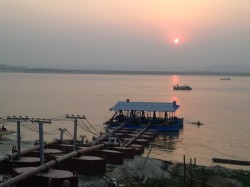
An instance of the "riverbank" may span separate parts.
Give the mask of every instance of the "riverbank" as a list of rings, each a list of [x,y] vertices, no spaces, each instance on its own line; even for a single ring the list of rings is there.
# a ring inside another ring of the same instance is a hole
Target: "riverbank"
[[[152,158],[148,158],[140,156],[135,156],[135,158],[131,160],[124,160],[124,165],[115,165],[107,164],[107,170],[104,175],[94,176],[79,176],[79,186],[84,187],[106,187],[113,186],[110,184],[115,183],[120,184],[120,186],[130,187],[135,186],[133,187],[149,186],[153,183],[155,187],[166,186],[166,183],[171,183],[172,186],[184,186],[184,168],[182,163],[173,163]],[[203,181],[211,186],[230,187],[241,187],[250,185],[250,171],[236,170],[229,169],[216,165],[213,167],[195,166],[192,167],[193,182],[202,183]],[[190,182],[190,178],[186,177],[186,183]],[[204,174],[202,177],[202,170],[204,170]],[[188,171],[189,169],[187,165]]]
[[[147,187],[151,186],[160,187],[170,183],[173,186],[184,186],[184,164],[182,163],[167,161],[162,160],[143,156],[136,155],[133,159],[125,159],[123,165],[116,165],[107,163],[106,168],[106,172],[99,175],[78,175],[78,187],[110,187],[115,183],[120,184],[120,187]],[[200,183],[205,182],[211,186],[234,187],[239,187],[250,186],[250,171],[230,169],[223,167],[219,165],[209,166],[192,165],[191,169],[187,163],[186,165],[186,183],[192,182]],[[1,146],[5,147],[8,141],[1,145]],[[192,180],[191,177],[191,172],[192,174]]]
[[[145,182],[147,178],[169,178],[170,176],[168,171],[162,169],[163,161],[156,159],[151,158],[147,158],[140,156],[135,156],[134,159],[125,159],[123,165],[119,165],[107,164],[106,169],[106,173],[102,175],[96,176],[86,176],[80,175],[79,178],[79,186],[84,187],[104,187],[109,186],[108,184],[113,182],[115,181],[121,185],[121,184],[125,186],[139,186],[143,184],[143,180],[145,184]]]

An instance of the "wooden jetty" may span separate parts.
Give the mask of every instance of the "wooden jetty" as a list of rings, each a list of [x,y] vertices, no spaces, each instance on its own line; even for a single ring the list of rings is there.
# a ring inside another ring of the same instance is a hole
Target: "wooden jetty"
[[[56,159],[45,163],[37,167],[32,168],[31,170],[27,170],[24,172],[20,172],[20,174],[2,183],[0,183],[0,187],[4,187],[10,185],[16,184],[21,182],[22,181],[26,180],[30,177],[34,176],[39,173],[41,173],[55,166],[65,160],[85,154],[89,152],[104,148],[106,146],[103,144],[98,144],[100,145],[95,145],[91,147],[87,148],[83,148],[79,150],[69,153]],[[49,175],[47,175],[47,180],[49,180]],[[68,175],[67,178],[69,177]]]
[[[146,133],[148,129],[147,127],[136,133],[128,139],[124,138],[133,130],[129,129],[123,129],[124,124],[119,125],[121,126],[109,130],[105,133],[99,134],[101,135],[91,142],[86,143],[76,140],[76,128],[73,140],[63,140],[62,133],[60,139],[61,140],[56,139],[49,142],[44,142],[41,132],[39,140],[34,147],[23,150],[20,147],[20,138],[17,143],[18,145],[18,149],[13,148],[13,153],[5,155],[3,158],[0,158],[0,173],[11,173],[13,174],[12,178],[1,182],[0,187],[5,187],[17,184],[20,186],[25,186],[48,187],[46,186],[55,187],[63,186],[64,181],[69,181],[71,187],[78,187],[78,179],[74,172],[87,175],[104,173],[106,170],[106,162],[114,164],[122,164],[125,158],[133,159],[135,154],[143,154],[144,148],[152,138],[154,132]],[[123,133],[125,136],[117,136],[117,133]],[[147,140],[142,138],[143,136],[148,138]],[[18,136],[20,135],[20,131],[18,130]],[[73,124],[76,125],[77,121]]]

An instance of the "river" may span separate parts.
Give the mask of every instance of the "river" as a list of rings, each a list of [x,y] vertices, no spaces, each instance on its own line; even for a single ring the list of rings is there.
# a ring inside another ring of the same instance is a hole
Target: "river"
[[[44,124],[45,140],[50,140],[54,138],[59,138],[59,133],[58,128],[67,128],[70,133],[73,134],[73,122],[64,118],[66,114],[73,115],[85,115],[92,126],[92,128],[99,132],[104,130],[103,122],[109,119],[113,114],[109,109],[118,101],[124,101],[129,98],[130,101],[171,102],[175,100],[180,106],[177,115],[184,118],[184,128],[178,133],[167,133],[159,135],[152,144],[151,157],[167,160],[182,161],[184,153],[187,159],[192,158],[196,158],[198,164],[211,165],[213,157],[243,160],[248,160],[250,153],[250,138],[249,134],[250,130],[249,120],[250,104],[249,106],[250,76],[234,76],[229,80],[221,80],[221,76],[175,75],[113,75],[91,74],[46,74],[24,73],[0,73],[0,117],[5,118],[8,116],[27,116],[30,118],[52,119],[52,124]],[[38,134],[35,129],[29,127],[30,124],[23,123],[21,130],[22,141],[27,142],[38,139]],[[176,84],[183,85],[188,85],[194,88],[190,91],[174,91],[172,86]],[[1,156],[7,151],[5,145],[15,144],[15,141],[6,142],[2,141],[0,147],[2,147]],[[86,135],[89,140],[95,135],[79,128],[78,134]],[[5,123],[5,127],[10,130],[16,130],[16,123]],[[198,126],[191,123],[199,121],[204,125]],[[231,167],[241,168],[241,166],[233,166]],[[145,156],[149,150],[146,148]]]

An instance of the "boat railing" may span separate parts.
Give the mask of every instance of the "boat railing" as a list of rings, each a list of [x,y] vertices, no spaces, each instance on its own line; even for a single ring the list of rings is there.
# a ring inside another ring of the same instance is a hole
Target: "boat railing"
[[[106,122],[104,123],[107,125],[117,124],[124,123],[124,122],[128,124],[135,125],[144,125],[146,126],[147,124],[161,126],[167,125],[170,126],[174,124],[178,121],[178,124],[183,124],[183,122],[179,121],[179,118],[175,117],[169,117],[169,118],[157,116],[133,116],[128,116],[119,114],[119,115],[114,116],[109,120]]]

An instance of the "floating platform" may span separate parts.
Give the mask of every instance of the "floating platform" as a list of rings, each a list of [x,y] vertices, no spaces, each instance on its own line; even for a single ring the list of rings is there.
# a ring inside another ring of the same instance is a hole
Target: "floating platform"
[[[129,133],[133,130],[128,128],[124,128],[119,130],[118,129],[118,133]]]
[[[76,166],[75,168],[78,172],[78,173],[90,175],[94,175],[104,173],[106,170],[106,160],[102,158],[94,156],[80,156],[82,157],[74,158],[71,160],[74,165]]]
[[[158,131],[148,129],[148,130],[144,132],[144,135],[149,135],[156,136],[157,132]]]
[[[47,161],[53,160],[54,159],[56,155],[60,155],[64,154],[64,151],[57,149],[46,149],[48,148],[44,149],[44,156]],[[40,157],[40,151],[38,150],[34,151],[33,151],[23,156],[24,157]]]
[[[133,159],[136,154],[136,149],[129,147],[115,147],[110,149],[121,152],[124,154],[124,158],[127,159]]]
[[[139,138],[135,140],[134,143],[137,144],[145,146],[148,146],[149,145],[149,141],[145,139]],[[125,138],[123,139],[124,143],[125,144],[132,140],[134,138]]]
[[[57,166],[57,169],[70,170],[68,171],[76,172],[81,174],[92,175],[97,175],[105,172],[106,170],[106,160],[100,157],[92,156],[81,156],[79,157],[78,157],[63,161],[63,163]]]
[[[149,141],[153,140],[154,136],[155,135],[150,135],[144,134],[140,136],[142,139],[147,139],[145,140]],[[137,136],[137,134],[127,134],[131,137],[133,137]]]
[[[143,145],[135,144],[131,144],[130,147],[136,150],[136,154],[140,155],[140,154],[144,153],[144,146]]]
[[[61,150],[65,153],[69,153],[73,151],[73,145],[71,144],[72,145],[68,144],[59,144],[59,146],[58,144],[56,148]]]
[[[98,175],[106,172],[106,163],[109,163],[117,165],[121,165],[124,163],[124,159],[134,159],[134,156],[144,152],[144,146],[148,145],[150,140],[157,134],[155,130],[146,132],[146,128],[140,131],[134,131],[131,129],[120,129],[124,126],[119,126],[118,128],[111,131],[98,137],[98,141],[94,141],[90,143],[85,143],[81,141],[77,141],[76,147],[77,151],[74,151],[74,146],[70,140],[65,143],[65,141],[54,141],[45,146],[43,153],[44,153],[45,165],[40,166],[41,162],[39,157],[40,155],[40,148],[38,144],[31,148],[22,151],[19,157],[17,154],[17,150],[12,154],[2,158],[0,164],[0,173],[8,175],[12,175],[11,180],[3,181],[3,186],[6,184],[16,184],[21,187],[25,186],[48,187],[60,187],[65,185],[64,183],[70,183],[69,187],[78,187],[78,179],[77,174],[92,175]],[[63,142],[62,145],[58,143]],[[16,159],[18,157],[21,159]],[[20,177],[15,177],[20,175]]]
[[[112,150],[106,149],[102,149],[104,150],[98,150],[90,153],[91,156],[98,156],[103,158],[109,163],[117,165],[122,165],[124,161],[124,153],[123,153],[119,151]]]
[[[12,173],[12,164],[9,162],[0,162],[0,174]]]
[[[74,175],[73,174],[72,172],[68,171],[53,169],[49,169],[45,172],[39,173],[31,177],[24,180],[18,184],[18,186],[23,187],[29,187],[33,186],[38,187],[49,187],[51,186],[56,187],[60,187],[64,186],[63,184],[68,182],[70,184],[69,187],[78,187],[78,177]],[[25,172],[28,172],[34,169],[36,167],[25,167],[21,168],[14,168],[13,171],[13,175],[16,176],[21,174]]]
[[[116,132],[118,133],[114,133],[114,136],[118,138],[123,138],[127,137],[127,133],[126,133]]]
[[[22,158],[15,160],[13,158],[10,162],[12,166],[13,168],[13,166],[16,167],[38,167],[40,164],[40,158],[36,157],[20,157]]]

